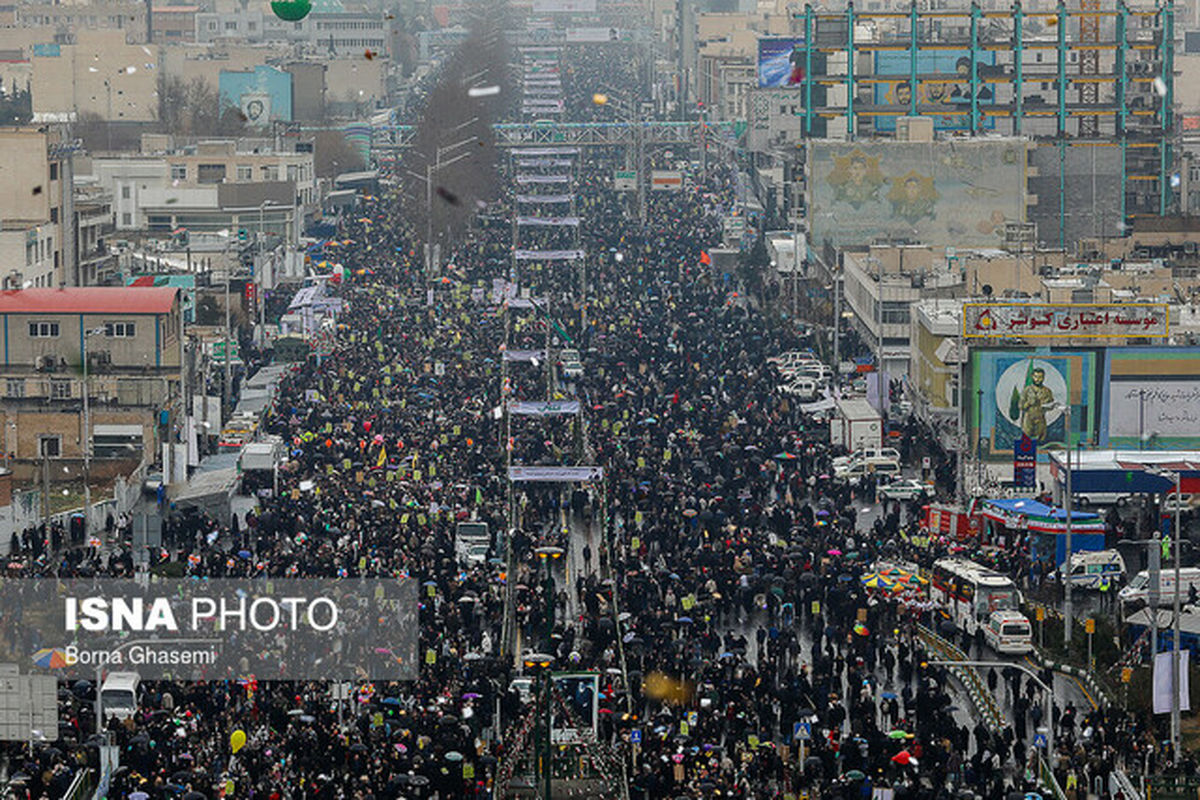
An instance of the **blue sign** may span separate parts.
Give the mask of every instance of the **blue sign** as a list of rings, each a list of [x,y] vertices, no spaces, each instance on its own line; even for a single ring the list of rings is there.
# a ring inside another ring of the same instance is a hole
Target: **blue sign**
[[[1014,441],[1013,449],[1014,487],[1022,489],[1036,489],[1036,481],[1037,442],[1027,435],[1023,434],[1020,438]]]
[[[1033,743],[1034,747],[1039,748],[1046,748],[1048,745],[1047,740],[1045,734],[1037,733],[1034,738]]]
[[[636,744],[640,744],[642,739],[642,733],[640,729],[632,729],[630,733],[630,739],[631,743]]]
[[[793,739],[806,740],[811,740],[811,723],[807,722],[795,722],[793,728]]]

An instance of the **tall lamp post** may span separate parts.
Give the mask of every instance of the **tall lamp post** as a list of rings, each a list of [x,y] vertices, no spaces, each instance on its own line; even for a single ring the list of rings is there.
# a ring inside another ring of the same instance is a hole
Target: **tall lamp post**
[[[1181,521],[1181,476],[1179,471],[1162,469],[1156,469],[1147,471],[1172,481],[1175,497],[1174,510],[1174,524],[1170,541],[1173,552],[1174,587],[1172,604],[1173,616],[1173,634],[1170,689],[1171,693],[1171,705],[1170,718],[1173,759],[1175,764],[1179,764],[1181,752],[1181,715],[1179,691],[1181,628],[1180,622],[1181,612],[1181,552],[1182,548]],[[1151,613],[1157,615],[1157,608],[1151,608]]]
[[[1066,578],[1063,582],[1064,588],[1063,614],[1064,618],[1064,645],[1068,650],[1072,641],[1073,616],[1072,583],[1070,577],[1073,548],[1072,536],[1073,506],[1071,453],[1070,439],[1072,428],[1070,402],[1055,406],[1064,413],[1065,428],[1063,453],[1065,460],[1065,550]]]
[[[84,491],[84,532],[85,538],[90,531],[91,502],[90,491],[90,466],[91,436],[89,390],[89,363],[87,348],[87,341],[89,337],[103,335],[107,330],[102,326],[81,332],[81,350],[83,374],[82,394],[83,398],[83,439],[82,444]]]
[[[542,656],[544,663],[539,663],[543,674],[543,688],[545,704],[543,751],[542,759],[544,800],[551,800],[552,760],[552,738],[551,729],[552,709],[551,705],[552,695],[551,689],[553,680],[549,667],[553,660],[553,656]],[[545,566],[544,588],[546,611],[546,653],[553,652],[553,634],[555,618],[554,595],[554,581],[552,571],[552,563],[563,556],[564,552],[562,548],[550,546],[535,548],[535,553]],[[528,666],[531,657],[527,656],[525,661]]]
[[[468,157],[470,153],[462,153],[444,161],[443,156],[478,139],[473,135],[448,145],[436,147],[433,160],[427,163],[423,175],[408,169],[403,170],[410,176],[424,183],[425,189],[426,222],[425,243],[427,249],[426,276],[432,276],[434,259],[433,246],[433,196],[434,176],[441,169]],[[447,133],[453,134],[477,122],[479,117],[474,117],[450,129]]]

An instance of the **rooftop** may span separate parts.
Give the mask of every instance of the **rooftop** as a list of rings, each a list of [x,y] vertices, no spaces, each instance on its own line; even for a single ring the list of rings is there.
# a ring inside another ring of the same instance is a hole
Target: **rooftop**
[[[56,289],[40,288],[0,292],[0,314],[158,314],[170,312],[179,289],[168,287],[143,288],[139,287],[89,287]]]

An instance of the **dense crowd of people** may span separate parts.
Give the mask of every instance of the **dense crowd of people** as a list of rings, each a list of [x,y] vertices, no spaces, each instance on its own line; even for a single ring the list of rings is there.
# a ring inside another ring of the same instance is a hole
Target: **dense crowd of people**
[[[554,768],[581,796],[680,797],[781,797],[1002,798],[1035,785],[1032,739],[1040,727],[1055,725],[1062,781],[1073,793],[1120,762],[1159,758],[1154,734],[1116,709],[1077,709],[1057,703],[1046,721],[1037,687],[1018,672],[988,678],[1012,712],[1011,726],[992,729],[960,701],[946,672],[929,662],[918,613],[868,593],[858,577],[881,557],[929,563],[939,553],[906,543],[915,508],[887,502],[871,525],[860,524],[858,507],[875,503],[870,489],[833,481],[827,429],[781,392],[768,357],[797,346],[797,328],[766,312],[741,273],[715,273],[701,255],[720,242],[722,215],[735,207],[736,163],[715,158],[679,192],[650,193],[645,223],[610,183],[625,154],[599,150],[571,167],[571,212],[579,215],[587,265],[511,262],[515,182],[457,247],[436,283],[424,271],[413,231],[391,225],[394,198],[382,192],[342,221],[336,257],[348,272],[333,354],[288,372],[264,422],[290,449],[279,490],[254,513],[225,526],[199,515],[171,517],[165,556],[192,575],[251,577],[409,576],[422,584],[418,680],[355,684],[348,699],[334,699],[327,684],[225,680],[148,683],[138,714],[108,726],[121,754],[108,796],[144,800],[176,797],[334,798],[483,797],[497,777],[532,769],[531,721],[545,709],[519,690],[522,651],[547,649],[559,668],[599,674],[598,732],[577,775],[565,763]],[[57,797],[71,768],[95,756],[89,685],[64,689],[61,733],[80,748],[37,747],[9,759],[25,798]],[[574,47],[563,58],[568,118],[594,118],[593,92],[635,84],[632,66],[596,48]],[[57,559],[30,542],[28,572],[131,571],[132,563],[79,545]],[[507,460],[518,465],[602,465],[604,479],[585,485],[508,484]],[[502,366],[503,350],[543,348],[548,337],[583,352],[584,377],[546,381],[555,359]],[[582,401],[578,417],[504,420],[492,411],[508,400],[544,400],[549,396]],[[455,555],[455,528],[462,521],[486,522],[496,537],[491,559],[467,565]],[[511,279],[547,301],[550,315],[519,314],[490,295],[495,278]],[[548,605],[537,549],[550,544],[583,554],[554,567],[555,594]],[[573,229],[521,235],[520,246],[549,249],[570,244]],[[922,446],[919,427],[898,426],[906,452]],[[511,600],[515,635],[505,642],[505,608]],[[232,753],[230,736],[244,731],[246,745]],[[673,165],[665,152],[652,152],[651,165]]]

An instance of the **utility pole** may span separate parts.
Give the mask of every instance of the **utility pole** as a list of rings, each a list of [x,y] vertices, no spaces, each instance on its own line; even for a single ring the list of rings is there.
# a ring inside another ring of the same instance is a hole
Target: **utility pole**
[[[1065,417],[1065,433],[1064,437],[1066,466],[1066,489],[1065,508],[1066,512],[1065,531],[1066,559],[1067,571],[1069,577],[1073,552],[1072,531],[1073,501],[1071,453],[1071,406],[1069,402],[1063,405]],[[1072,580],[1068,577],[1064,582],[1064,645],[1069,650],[1072,640],[1073,618],[1072,589]]]
[[[89,382],[89,360],[87,350],[87,340],[92,336],[101,334],[105,332],[104,327],[98,327],[91,330],[85,331],[81,337],[81,351],[83,366],[83,427],[82,446],[84,489],[84,532],[85,538],[90,531],[91,514],[90,473],[91,427],[90,423]]]

